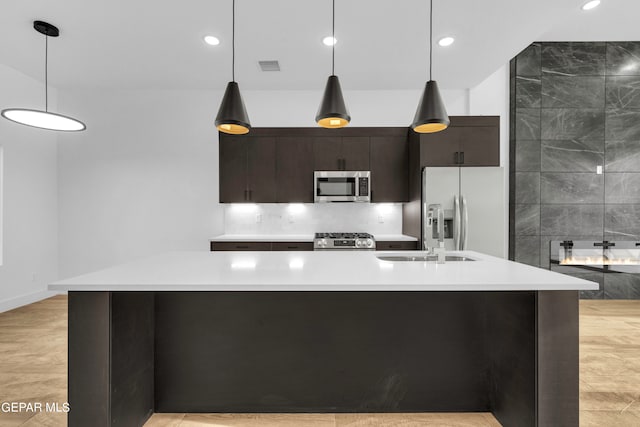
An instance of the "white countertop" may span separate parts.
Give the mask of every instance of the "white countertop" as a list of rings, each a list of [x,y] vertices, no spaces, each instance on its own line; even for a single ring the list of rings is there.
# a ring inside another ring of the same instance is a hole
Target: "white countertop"
[[[448,262],[442,265],[431,262],[391,262],[379,260],[375,254],[399,255],[403,254],[418,255],[418,251],[376,252],[372,251],[224,252],[172,252],[147,258],[88,274],[59,281],[49,285],[49,290],[90,291],[521,291],[544,290],[597,290],[599,284],[470,251],[457,252],[477,260],[469,262]]]
[[[216,242],[299,242],[312,242],[314,238],[314,234],[224,234],[212,238],[211,241]],[[399,234],[376,234],[374,237],[376,241],[417,241],[417,239],[410,236]]]

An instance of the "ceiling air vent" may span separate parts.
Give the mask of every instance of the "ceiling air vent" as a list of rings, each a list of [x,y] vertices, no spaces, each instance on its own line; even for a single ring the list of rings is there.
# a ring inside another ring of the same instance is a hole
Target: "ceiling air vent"
[[[262,71],[266,72],[267,71],[280,71],[280,67],[278,61],[276,60],[266,60],[262,61],[258,61],[260,67]]]

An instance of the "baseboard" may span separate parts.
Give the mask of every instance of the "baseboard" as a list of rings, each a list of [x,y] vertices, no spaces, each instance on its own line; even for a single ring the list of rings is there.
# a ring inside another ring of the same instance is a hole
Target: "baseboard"
[[[59,294],[59,292],[51,291],[40,291],[38,292],[7,299],[0,301],[0,313],[7,311],[45,299]]]

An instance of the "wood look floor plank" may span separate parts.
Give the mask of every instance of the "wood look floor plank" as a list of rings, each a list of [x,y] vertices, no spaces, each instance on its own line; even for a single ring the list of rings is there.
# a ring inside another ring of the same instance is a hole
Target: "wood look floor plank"
[[[184,418],[179,426],[182,427],[302,427],[335,427],[335,416],[332,414],[185,414]]]
[[[640,427],[640,301],[624,301],[582,300],[580,304],[580,426],[585,427]],[[43,301],[0,314],[0,401],[67,402],[67,296],[58,296]],[[155,414],[144,426],[151,427],[290,427],[422,426],[451,426],[495,427],[500,425],[491,414]],[[0,413],[0,427],[66,426],[66,413],[34,413]]]

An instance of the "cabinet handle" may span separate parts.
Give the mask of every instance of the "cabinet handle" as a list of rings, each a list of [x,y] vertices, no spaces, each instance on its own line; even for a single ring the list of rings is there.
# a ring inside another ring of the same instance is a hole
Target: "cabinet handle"
[[[454,164],[459,164],[459,152],[455,152],[454,155]]]
[[[464,160],[464,152],[460,152],[460,164],[464,164],[465,163]]]
[[[296,246],[287,246],[288,249],[297,249],[300,247]]]

